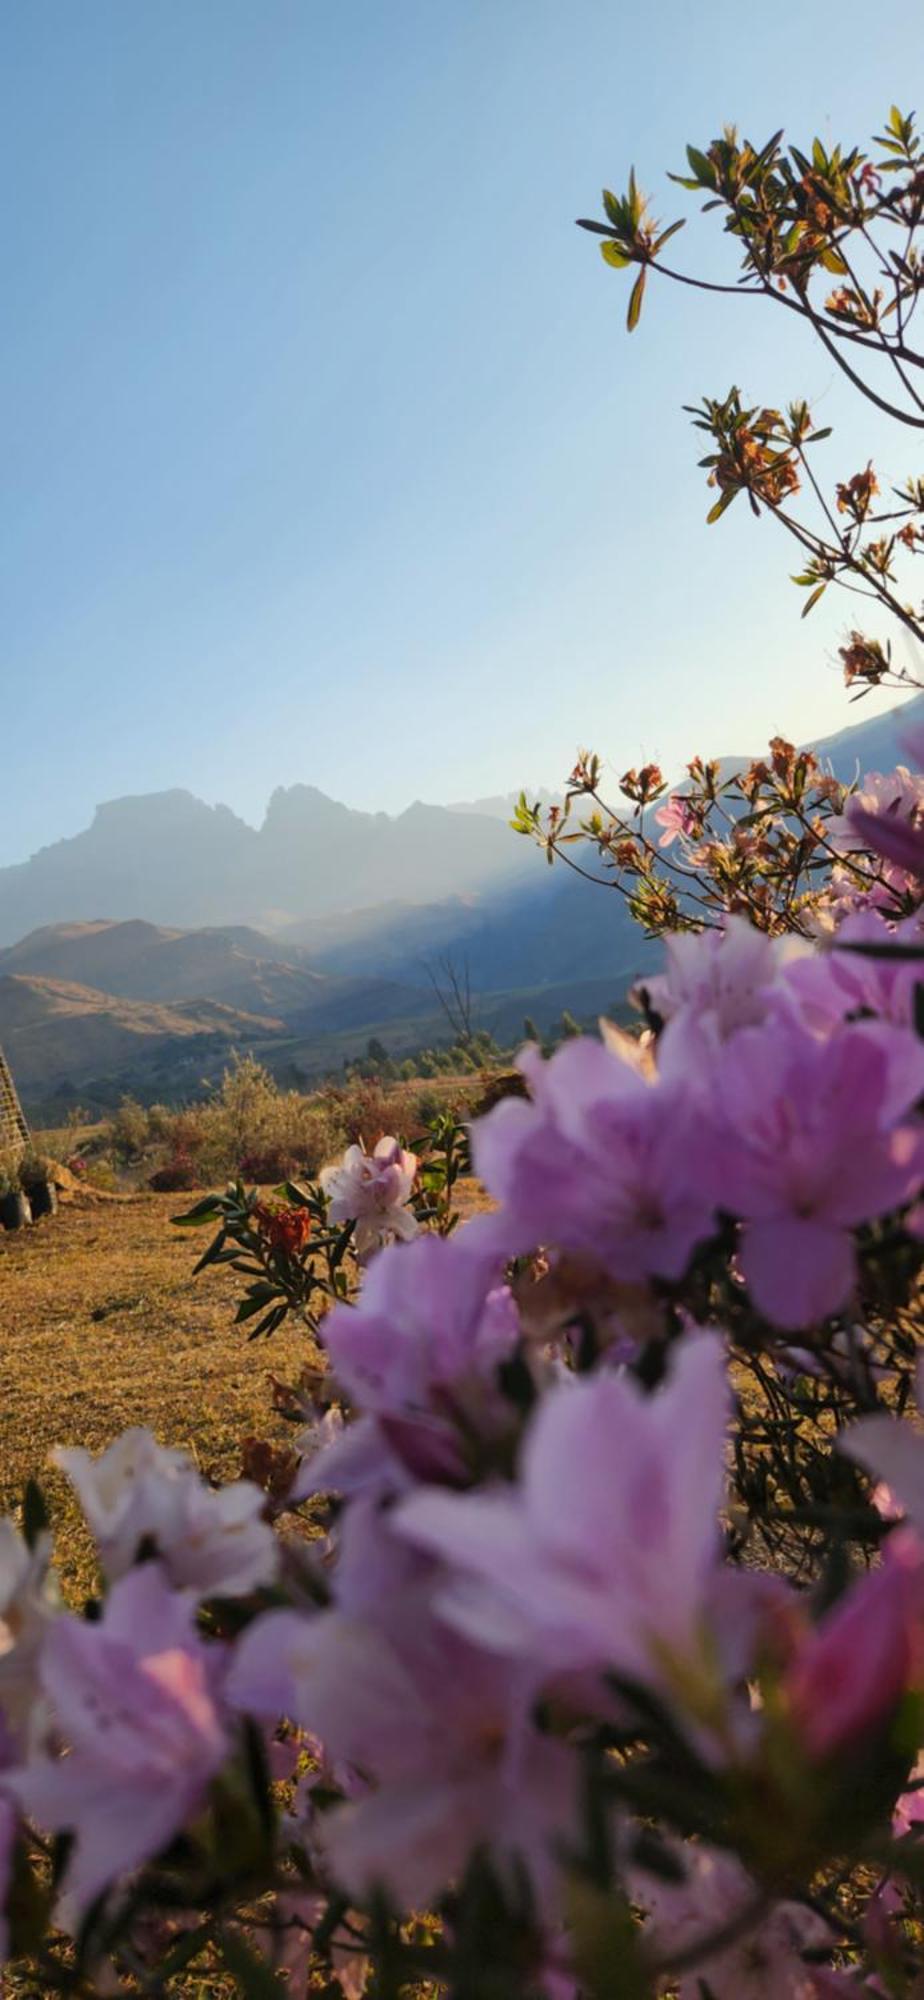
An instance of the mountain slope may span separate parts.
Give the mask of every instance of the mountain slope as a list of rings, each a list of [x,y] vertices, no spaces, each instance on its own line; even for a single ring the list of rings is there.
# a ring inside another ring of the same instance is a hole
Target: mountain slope
[[[227,1057],[230,1048],[283,1035],[283,1024],[276,1019],[241,1013],[210,1000],[165,1005],[118,998],[75,983],[14,974],[0,977],[0,1038],[23,1096],[49,1096],[65,1082],[78,1087],[86,1078],[141,1072],[166,1060],[202,1063],[212,1056]]]

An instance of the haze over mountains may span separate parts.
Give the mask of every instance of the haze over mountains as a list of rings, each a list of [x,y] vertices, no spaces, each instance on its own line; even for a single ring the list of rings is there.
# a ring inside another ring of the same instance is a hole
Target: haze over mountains
[[[263,826],[255,832],[226,807],[210,807],[180,790],[111,802],[98,809],[91,827],[0,873],[0,1035],[27,1101],[44,1104],[75,1093],[108,1102],[126,1087],[144,1094],[189,1094],[221,1068],[232,1048],[254,1048],[281,1074],[315,1076],[360,1050],[370,1033],[383,1034],[397,1054],[448,1034],[433,987],[447,953],[467,969],[485,1027],[516,1037],[526,1010],[547,1027],[565,1006],[585,1019],[616,1003],[650,951],[617,895],[602,892],[558,866],[552,870],[507,825],[513,799],[493,798],[448,808],[416,804],[397,817],[353,811],[308,785],[274,793]],[[902,761],[901,729],[924,715],[924,696],[847,728],[816,746],[843,779]]]
[[[397,818],[352,810],[308,785],[274,792],[262,826],[256,831],[223,805],[211,807],[182,790],[116,799],[98,807],[90,827],[37,852],[27,862],[0,870],[0,945],[7,945],[37,926],[83,919],[140,917],[155,923],[195,927],[208,924],[252,924],[275,931],[298,920],[395,899],[421,903],[526,878],[532,858],[499,817],[486,812],[462,812],[415,803]]]

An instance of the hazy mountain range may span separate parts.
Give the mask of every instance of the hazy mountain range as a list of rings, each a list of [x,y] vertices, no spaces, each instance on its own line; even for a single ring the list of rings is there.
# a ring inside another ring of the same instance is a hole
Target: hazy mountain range
[[[220,1069],[231,1048],[256,1048],[281,1074],[316,1076],[379,1034],[397,1054],[449,1034],[434,988],[443,984],[446,957],[467,968],[484,1026],[515,1037],[527,1009],[544,1028],[566,1006],[585,1019],[616,1002],[651,951],[615,893],[598,890],[557,866],[551,870],[507,825],[513,800],[497,797],[445,808],[416,804],[397,817],[353,811],[306,785],[274,793],[263,826],[256,832],[226,807],[210,807],[181,790],[116,801],[99,807],[90,828],[0,872],[0,1036],[28,1104],[45,1106],[73,1095],[105,1103],[126,1087],[146,1096],[189,1094]],[[842,779],[901,761],[901,728],[924,715],[923,695],[909,705],[852,725],[816,746]]]

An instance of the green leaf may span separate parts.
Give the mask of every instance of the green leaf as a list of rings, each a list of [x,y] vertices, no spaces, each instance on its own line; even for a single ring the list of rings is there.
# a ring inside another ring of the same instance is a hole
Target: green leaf
[[[265,1960],[254,1953],[238,1933],[227,1930],[221,1933],[220,1946],[225,1964],[234,1977],[245,2000],[280,2000],[282,1989],[275,1974]]]
[[[24,1539],[30,1549],[34,1549],[42,1534],[46,1532],[50,1525],[50,1517],[42,1488],[36,1480],[30,1477],[26,1482],[24,1490],[22,1511]]]
[[[213,1263],[222,1260],[228,1232],[223,1226],[195,1265],[193,1275],[198,1275],[206,1268]]]
[[[816,587],[811,593],[802,610],[801,615],[803,619],[807,616],[823,595],[827,584],[823,582]]]
[[[714,189],[717,184],[717,176],[715,167],[705,154],[695,148],[688,145],[685,149],[691,170],[696,177],[696,186],[704,185]]]
[[[210,1194],[199,1201],[188,1211],[170,1218],[172,1225],[179,1227],[201,1227],[221,1211],[221,1197],[215,1194]]]
[[[919,982],[915,985],[913,1007],[915,1032],[919,1038],[924,1038],[924,984]]]
[[[652,1987],[639,1951],[638,1928],[628,1905],[617,1890],[605,1891],[580,1878],[572,1877],[566,1889],[569,1922],[575,1966],[589,2000],[612,2000],[617,1994],[620,2000],[648,2000]]]
[[[612,240],[605,240],[600,243],[600,252],[605,262],[614,269],[621,269],[627,267],[633,260]]]
[[[235,1324],[239,1324],[253,1317],[264,1309],[270,1301],[279,1296],[278,1287],[267,1281],[253,1286],[239,1305],[235,1314]]]
[[[837,949],[851,952],[859,956],[903,962],[921,962],[924,958],[924,945],[908,945],[901,943],[860,942],[852,941],[838,944]]]
[[[603,189],[602,194],[604,209],[610,221],[618,228],[622,226],[622,205],[608,189]]]
[[[737,489],[730,489],[721,495],[719,499],[708,512],[706,519],[707,525],[711,525],[716,522],[731,504],[737,495]]]
[[[635,329],[639,321],[644,295],[647,271],[644,266],[638,274],[631,293],[627,315],[627,329],[630,333]]]
[[[653,247],[652,255],[656,256],[667,242],[681,229],[685,226],[686,218],[680,218],[665,230],[657,240]]]

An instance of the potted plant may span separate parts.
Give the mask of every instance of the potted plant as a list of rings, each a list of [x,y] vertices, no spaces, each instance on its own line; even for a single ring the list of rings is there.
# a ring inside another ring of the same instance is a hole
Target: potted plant
[[[33,1220],[56,1212],[58,1204],[57,1188],[54,1180],[52,1163],[47,1157],[30,1148],[23,1156],[19,1165],[19,1183],[29,1202]]]
[[[21,1183],[18,1162],[10,1155],[0,1155],[0,1223],[5,1229],[13,1230],[23,1227],[32,1221],[32,1213],[30,1203]]]

